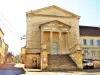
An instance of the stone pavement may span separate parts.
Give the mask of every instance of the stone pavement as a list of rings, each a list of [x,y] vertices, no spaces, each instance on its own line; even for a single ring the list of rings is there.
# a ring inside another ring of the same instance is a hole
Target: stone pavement
[[[92,72],[78,72],[73,71],[69,72],[26,72],[26,74],[19,74],[22,75],[100,75],[100,72],[90,73]]]

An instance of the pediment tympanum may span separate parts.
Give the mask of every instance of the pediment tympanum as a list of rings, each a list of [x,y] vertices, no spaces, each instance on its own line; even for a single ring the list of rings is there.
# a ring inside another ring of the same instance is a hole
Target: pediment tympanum
[[[54,16],[58,16],[71,17],[75,17],[79,19],[81,17],[77,15],[68,11],[54,5],[52,6],[51,6],[44,8],[33,11],[27,12],[27,14],[31,14],[36,15],[36,14],[39,15],[43,15],[46,16],[44,15]]]
[[[44,31],[59,31],[68,32],[71,27],[71,26],[57,20],[52,20],[54,21],[47,22],[43,24],[41,24],[39,28]]]

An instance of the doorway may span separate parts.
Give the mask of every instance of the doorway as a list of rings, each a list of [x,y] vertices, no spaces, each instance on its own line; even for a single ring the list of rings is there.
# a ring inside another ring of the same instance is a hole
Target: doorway
[[[52,53],[54,54],[58,54],[58,42],[54,42],[53,44],[52,42]]]

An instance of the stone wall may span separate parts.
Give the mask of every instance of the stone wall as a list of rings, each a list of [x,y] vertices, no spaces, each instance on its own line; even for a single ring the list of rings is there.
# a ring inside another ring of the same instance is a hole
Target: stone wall
[[[78,43],[79,39],[78,40],[79,36],[78,31],[79,33],[78,28],[78,21],[75,19],[74,18],[70,19],[57,17],[51,17],[37,16],[33,16],[31,17],[27,16],[27,21],[28,25],[27,30],[27,35],[26,44],[28,48],[40,48],[41,47],[40,44],[41,40],[40,42],[40,31],[39,26],[40,24],[48,22],[54,20],[58,20],[66,24],[70,24],[68,23],[71,22],[71,27],[70,32],[68,38],[69,42],[68,40],[69,48],[70,48],[74,46],[74,45]]]
[[[26,57],[24,64],[25,64],[25,68],[34,68],[32,69],[40,68],[40,62],[41,64],[40,60],[41,62],[40,58],[40,54],[27,54]]]
[[[41,51],[41,32],[40,25],[45,23],[49,23],[48,22],[56,20],[66,25],[67,27],[67,25],[71,27],[70,28],[68,35],[66,39],[68,40],[67,45],[68,45],[67,49],[68,47],[67,51],[68,50],[74,46],[74,45],[79,44],[79,38],[80,40],[79,31],[79,16],[76,15],[70,12],[64,10],[60,8],[55,6],[52,6],[47,8],[45,9],[47,10],[43,9],[42,11],[42,8],[39,12],[38,10],[35,12],[32,11],[27,13],[26,16],[27,26],[26,45],[26,49],[27,47],[26,53],[27,51],[29,52],[28,48],[33,49],[30,51],[33,51],[33,54],[29,53],[31,54],[26,54],[27,57],[26,58],[27,62],[24,62],[31,67],[32,65],[32,61],[31,61],[35,55],[38,58],[40,58],[40,56],[35,54],[36,52],[37,54],[36,49],[40,49],[40,50],[39,54]],[[74,62],[70,59],[69,58],[71,57],[62,55],[58,56],[60,55],[55,56],[51,56],[49,55],[48,59],[51,60],[47,63],[51,65],[51,66],[47,66],[50,68],[52,67],[53,69],[54,65],[56,65],[54,69],[58,68],[59,70],[60,68],[65,70],[69,68],[68,67],[71,69],[73,68],[75,69],[76,67]],[[30,63],[29,61],[30,59]],[[51,64],[52,62],[52,65]]]
[[[93,62],[95,70],[96,69],[100,69],[100,60],[95,60]]]
[[[83,56],[82,55],[82,51],[78,52],[76,52],[70,55],[73,60],[81,70],[83,67],[82,62]]]
[[[55,20],[57,20],[61,22],[66,24],[67,25],[71,26],[70,32],[68,38],[69,42],[68,40],[68,44],[69,48],[73,47],[75,44],[79,43],[79,25],[78,21],[80,21],[78,19],[74,17],[68,18],[64,16],[62,17],[56,16],[52,16],[54,13],[54,12],[57,13],[59,12],[57,11],[63,12],[63,14],[69,15],[69,13],[66,13],[57,9],[58,10],[53,11],[53,13],[52,14],[52,9],[55,9],[53,8],[51,9],[48,9],[48,11],[44,11],[43,10],[42,15],[41,16],[35,15],[36,13],[32,15],[27,14],[26,18],[27,24],[27,32],[26,47],[29,48],[40,48],[41,46],[41,42],[40,37],[41,37],[40,33],[40,29],[39,28],[40,24],[45,24],[43,23],[49,22]],[[45,16],[45,13],[48,13],[48,15],[51,15],[49,16]],[[52,15],[50,14],[49,13],[51,10]],[[41,13],[40,11],[39,13]],[[44,12],[44,15],[43,13]]]

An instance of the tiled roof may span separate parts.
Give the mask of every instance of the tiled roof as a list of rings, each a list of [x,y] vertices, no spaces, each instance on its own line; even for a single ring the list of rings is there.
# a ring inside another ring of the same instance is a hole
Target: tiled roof
[[[86,26],[79,26],[80,34],[82,36],[100,36],[100,28],[98,27]]]

